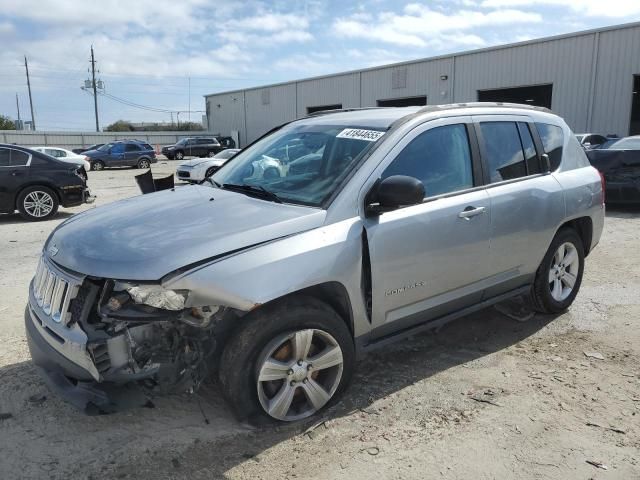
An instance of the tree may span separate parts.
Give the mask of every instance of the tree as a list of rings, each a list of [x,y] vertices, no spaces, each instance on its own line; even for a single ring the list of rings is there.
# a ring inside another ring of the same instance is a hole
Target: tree
[[[128,122],[123,120],[119,120],[109,125],[105,129],[105,131],[112,132],[129,132],[134,131],[134,127]]]
[[[10,117],[3,115],[0,114],[0,130],[15,130],[16,127],[14,122]]]

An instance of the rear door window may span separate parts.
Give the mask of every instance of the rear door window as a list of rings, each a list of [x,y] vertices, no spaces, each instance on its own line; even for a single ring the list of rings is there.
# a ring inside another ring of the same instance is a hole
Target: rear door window
[[[10,167],[11,150],[4,148],[0,148],[0,167]]]
[[[481,122],[480,126],[486,159],[485,160],[489,171],[490,183],[495,183],[503,181],[515,179],[527,176],[527,167],[518,129],[516,122],[506,121],[498,121],[496,122]]]
[[[395,175],[404,175],[413,177],[423,182],[427,198],[473,187],[473,175],[471,155],[468,136],[465,123],[432,128],[420,134],[404,148],[382,174],[382,179]]]
[[[29,160],[30,156],[30,155],[26,153],[21,151],[13,150],[11,153],[11,166],[26,166]]]
[[[555,171],[560,165],[562,158],[564,139],[562,128],[554,125],[538,122],[537,121],[536,126],[540,136],[545,152],[549,157],[551,167],[551,171]]]
[[[136,144],[127,144],[126,147],[126,151],[129,152],[134,152],[139,151],[142,149]]]

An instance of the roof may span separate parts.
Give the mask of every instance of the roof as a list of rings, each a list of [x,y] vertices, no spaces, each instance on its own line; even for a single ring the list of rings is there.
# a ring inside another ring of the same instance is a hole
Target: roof
[[[223,91],[204,95],[205,98],[215,96],[274,87],[315,80],[371,71],[387,68],[397,67],[430,61],[439,60],[469,55],[490,51],[495,51],[520,46],[539,44],[551,41],[577,37],[591,34],[637,27],[640,27],[640,22],[631,22],[628,23],[574,32],[524,41],[505,44],[465,51],[431,57],[427,57],[401,62],[381,65],[367,68],[345,71],[336,73],[305,78],[282,82],[231,90]]]

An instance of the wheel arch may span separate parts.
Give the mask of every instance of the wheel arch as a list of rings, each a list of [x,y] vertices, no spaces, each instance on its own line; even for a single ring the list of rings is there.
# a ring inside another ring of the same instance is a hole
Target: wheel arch
[[[18,190],[15,192],[15,196],[13,200],[14,210],[18,210],[18,200],[21,195],[25,189],[32,187],[45,187],[53,191],[59,204],[62,205],[62,197],[58,187],[51,183],[44,181],[33,181],[25,184]]]
[[[590,253],[593,235],[593,220],[588,216],[583,216],[567,221],[560,225],[556,232],[556,234],[564,228],[571,228],[577,233],[582,241],[585,255],[585,257]]]

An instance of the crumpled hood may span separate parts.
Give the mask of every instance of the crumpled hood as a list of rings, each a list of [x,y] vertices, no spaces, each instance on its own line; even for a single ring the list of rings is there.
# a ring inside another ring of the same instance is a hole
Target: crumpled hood
[[[58,251],[51,259],[68,269],[91,276],[124,280],[158,280],[170,272],[193,263],[267,241],[318,227],[324,223],[326,211],[314,208],[273,203],[237,193],[201,185],[191,185],[131,198],[78,214],[61,224],[50,236],[45,245],[45,252]]]
[[[207,162],[212,162],[211,158],[198,158],[186,161],[180,163],[178,167],[194,167]]]

